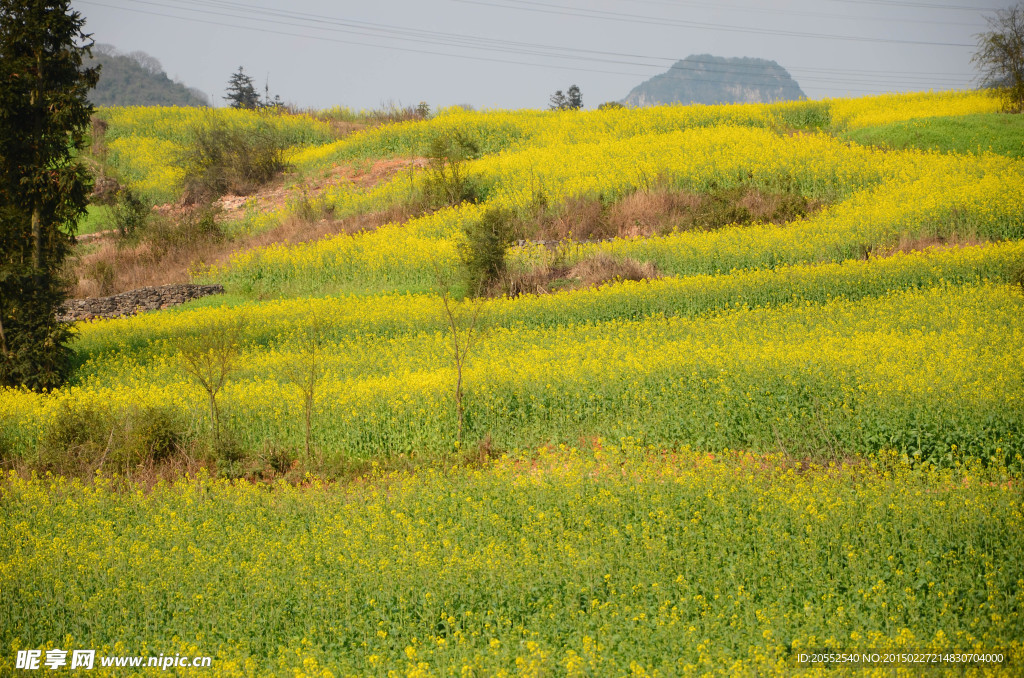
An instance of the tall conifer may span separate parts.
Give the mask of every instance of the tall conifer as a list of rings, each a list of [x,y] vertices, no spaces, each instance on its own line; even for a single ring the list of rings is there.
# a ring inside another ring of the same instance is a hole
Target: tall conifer
[[[0,0],[0,213],[0,385],[23,385],[36,390],[56,387],[65,380],[70,366],[69,327],[56,321],[56,312],[68,293],[61,276],[64,259],[72,243],[78,220],[85,214],[92,180],[88,172],[75,157],[84,146],[92,110],[86,94],[98,81],[98,68],[82,68],[83,56],[91,54],[92,38],[82,31],[85,21],[65,0]]]

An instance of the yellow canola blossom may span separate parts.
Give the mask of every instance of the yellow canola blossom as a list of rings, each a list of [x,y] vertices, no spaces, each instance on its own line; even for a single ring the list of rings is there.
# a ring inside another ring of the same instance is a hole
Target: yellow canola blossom
[[[212,655],[211,676],[330,675],[648,675],[652,676],[821,675],[824,669],[799,666],[799,654],[809,652],[1002,652],[1002,663],[966,668],[965,676],[999,676],[1023,660],[1020,601],[1023,517],[1017,487],[1000,466],[975,463],[940,471],[924,469],[889,451],[854,465],[797,465],[792,458],[726,450],[710,455],[689,449],[655,450],[630,441],[597,440],[584,452],[568,445],[518,451],[483,468],[369,474],[362,482],[333,484],[309,476],[300,485],[233,482],[202,475],[145,488],[100,477],[88,483],[7,473],[0,480],[0,541],[9,546],[0,552],[0,672],[11,674],[18,649],[96,649],[98,655]],[[892,668],[838,666],[828,676],[902,675]],[[125,675],[98,668],[96,675]]]
[[[1007,286],[987,284],[952,287],[940,286],[855,301],[837,299],[820,305],[801,300],[755,310],[740,307],[717,316],[671,318],[660,315],[634,320],[578,321],[533,328],[514,323],[486,331],[474,352],[464,379],[472,403],[470,436],[490,435],[505,447],[581,435],[634,435],[653,442],[694,441],[707,448],[743,445],[772,448],[780,436],[816,456],[833,444],[865,454],[889,445],[941,461],[954,443],[963,454],[1011,459],[1023,449],[1016,435],[1024,392],[1024,374],[1014,362],[1014,350],[1024,338],[1016,292]],[[389,336],[349,330],[326,340],[318,359],[323,372],[318,388],[316,441],[333,455],[363,459],[415,450],[441,452],[453,442],[451,391],[454,369],[446,355],[449,338],[436,324],[439,302],[422,297],[395,300],[434,325],[430,330]],[[84,366],[78,384],[46,396],[7,390],[0,398],[0,415],[25,455],[33,455],[33,439],[64,411],[129,412],[142,406],[164,410],[191,421],[206,418],[204,393],[190,381],[177,354],[177,343],[169,336],[140,352],[128,342],[125,350],[99,353]],[[250,339],[223,393],[221,407],[245,448],[258,449],[268,441],[293,447],[301,434],[302,400],[292,369],[309,359],[303,332],[280,327],[279,333]],[[257,313],[251,323],[260,332]]]
[[[1001,105],[998,98],[985,90],[891,94],[867,97],[826,100],[830,107],[834,122],[850,129],[901,122],[909,119],[999,112]]]

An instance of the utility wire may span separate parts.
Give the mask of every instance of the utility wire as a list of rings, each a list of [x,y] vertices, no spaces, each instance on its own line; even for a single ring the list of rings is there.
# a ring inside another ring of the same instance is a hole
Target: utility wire
[[[804,38],[930,46],[959,47],[974,47],[974,44],[867,37],[756,28],[714,23],[698,22],[601,10],[593,10],[526,0],[506,0],[508,4],[501,2],[489,2],[482,0],[453,0],[464,3],[549,14],[583,17],[660,26],[668,25],[709,30]]]
[[[910,18],[900,17],[857,16],[809,10],[801,10],[773,7],[745,6],[713,2],[706,2],[690,0],[619,0],[625,2],[672,7],[678,9],[693,7],[716,9],[725,9],[745,13],[756,13],[806,17],[813,17],[845,20],[882,22],[888,24],[894,23],[933,24],[938,25],[957,26],[961,27],[970,22],[962,20],[947,20],[927,19],[919,17]],[[979,21],[977,26],[983,25]]]
[[[206,8],[211,6],[248,13],[248,20],[322,31],[326,30],[382,39],[395,39],[467,49],[493,51],[538,57],[651,67],[657,64],[617,59],[594,58],[598,54],[665,61],[669,58],[575,49],[425,31],[365,22],[343,21],[321,15],[281,11],[222,0],[211,0],[198,4],[205,9],[197,9],[144,0],[130,0],[134,3],[237,20],[241,18],[237,13],[216,12]],[[646,75],[546,63],[537,63],[457,54],[389,45],[380,45],[326,37],[259,28],[236,23],[227,23],[127,7],[123,8],[94,0],[84,0],[96,5],[188,21],[295,37],[363,46],[380,47],[409,52],[493,62],[620,75]],[[700,66],[678,61],[669,69],[742,75],[742,65],[711,62]],[[857,84],[872,84],[878,82],[878,77],[865,70],[864,76],[872,79],[807,76],[801,79],[810,82]],[[933,78],[922,84],[962,86],[962,82]],[[780,85],[778,80],[737,80],[737,84]],[[822,88],[874,93],[877,89],[868,90],[846,87]],[[918,79],[917,75],[898,77],[900,83]],[[705,82],[719,82],[719,80],[694,77],[690,81]],[[827,72],[835,69],[805,69],[811,72]],[[283,22],[282,17],[306,23]],[[254,12],[271,18],[251,17]],[[591,56],[574,56],[573,52]],[[323,24],[334,25],[330,29]]]
[[[196,5],[203,7],[214,6],[251,13],[256,12],[270,16],[290,18],[318,22],[313,28],[323,29],[322,24],[353,27],[374,32],[392,33],[403,36],[414,36],[433,42],[438,41],[446,46],[452,46],[453,42],[473,47],[496,49],[498,44],[533,50],[543,50],[543,52],[520,52],[543,56],[556,56],[548,52],[566,52],[565,58],[577,58],[570,53],[634,58],[675,63],[679,57],[664,57],[598,50],[572,48],[487,38],[477,38],[465,35],[413,29],[353,20],[340,20],[326,15],[283,11],[224,0],[177,0],[181,3]],[[946,73],[911,73],[905,72],[901,74],[915,80],[919,76],[957,76]],[[871,76],[873,82],[880,78],[889,78],[898,72],[879,74],[863,70],[861,74]],[[807,72],[823,72],[842,73],[842,70],[803,68]],[[134,0],[141,3],[166,6],[151,0]],[[708,70],[714,71],[720,63],[712,61]],[[731,63],[726,70],[733,71],[741,66]],[[927,77],[927,83],[933,83],[937,80],[933,77]],[[628,63],[632,65],[650,65],[614,61],[612,63]],[[896,80],[905,81],[909,78],[897,76]],[[961,83],[963,78],[956,78],[955,83]],[[594,60],[588,56],[586,60]],[[849,71],[852,75],[857,71]]]

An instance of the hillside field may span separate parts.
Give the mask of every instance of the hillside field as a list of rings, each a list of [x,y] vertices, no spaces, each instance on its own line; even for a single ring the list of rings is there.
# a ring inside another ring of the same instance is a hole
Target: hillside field
[[[17,649],[92,648],[109,655],[210,655],[213,667],[184,676],[383,676],[1016,675],[1024,667],[1024,129],[982,92],[945,92],[761,105],[683,106],[562,112],[442,110],[427,118],[344,130],[338,111],[306,114],[144,107],[102,109],[105,169],[164,214],[179,211],[186,178],[181,160],[197,125],[217,123],[244,135],[272,134],[281,144],[286,173],[209,221],[211,255],[179,264],[193,282],[223,284],[227,293],[153,313],[75,324],[73,380],[53,392],[0,389],[0,674],[12,673]],[[800,665],[798,655],[812,652],[999,652],[1004,664],[899,669]],[[499,217],[515,225],[501,287],[475,297],[463,272],[474,234]],[[430,152],[437,139],[464,141],[473,152],[444,164]],[[85,230],[104,231],[112,208],[93,206]],[[441,205],[434,194],[461,173],[460,194]],[[96,241],[82,242],[79,257],[99,256]]]

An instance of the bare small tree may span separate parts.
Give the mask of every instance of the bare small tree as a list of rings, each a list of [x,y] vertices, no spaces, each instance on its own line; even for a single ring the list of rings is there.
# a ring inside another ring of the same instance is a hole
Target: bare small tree
[[[977,35],[979,42],[978,49],[971,61],[981,70],[983,86],[995,88],[1003,96],[1006,110],[1010,112],[1024,112],[1024,5],[1019,4],[1004,10],[997,10],[994,17],[986,17],[991,30]]]
[[[311,459],[312,447],[312,430],[318,383],[323,374],[322,355],[324,341],[322,324],[314,312],[310,325],[305,328],[300,338],[301,350],[300,359],[285,368],[290,380],[297,385],[302,395],[304,412],[305,451],[307,459]]]
[[[189,336],[182,340],[181,349],[181,358],[182,364],[189,377],[201,387],[208,396],[215,448],[218,452],[222,449],[221,421],[218,397],[232,373],[236,372],[240,350],[239,341],[245,324],[243,319],[232,322],[220,322],[195,335]]]
[[[477,328],[483,303],[478,297],[464,303],[469,304],[461,307],[451,296],[451,280],[435,268],[435,275],[440,293],[444,313],[448,328],[448,338],[447,355],[452,360],[455,376],[455,382],[453,393],[457,418],[457,440],[460,451],[464,445],[465,402],[463,386],[467,360],[479,337]]]
[[[466,164],[480,155],[480,148],[477,142],[468,135],[457,130],[438,135],[432,139],[426,150],[427,166],[425,192],[428,198],[440,206],[453,206],[465,201],[476,202],[475,189],[467,173]]]

